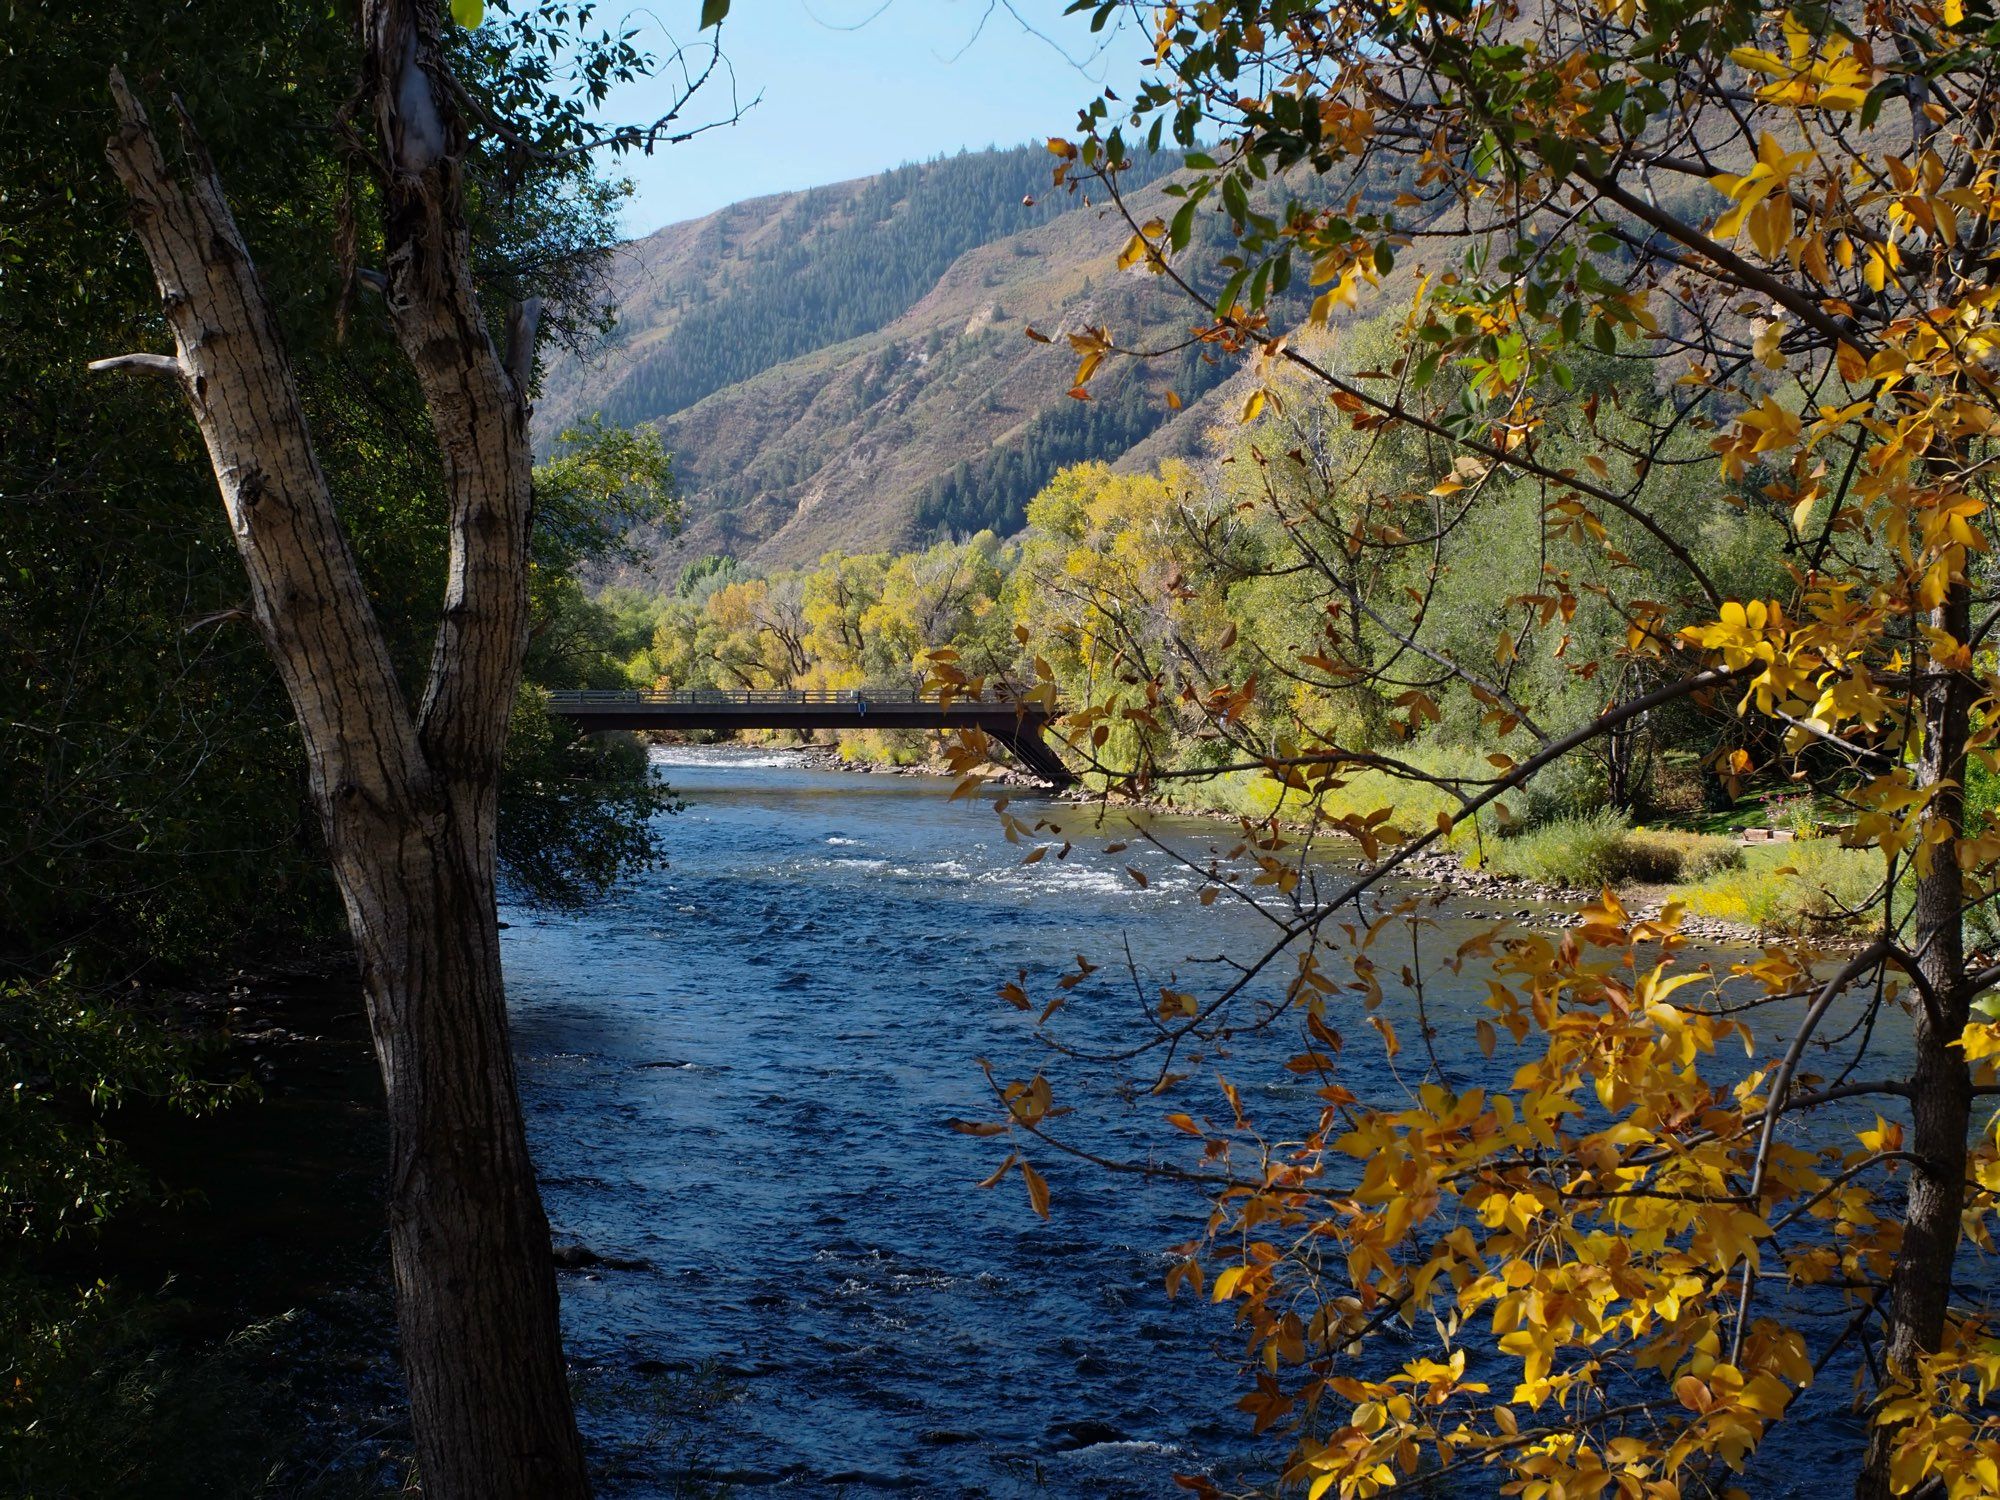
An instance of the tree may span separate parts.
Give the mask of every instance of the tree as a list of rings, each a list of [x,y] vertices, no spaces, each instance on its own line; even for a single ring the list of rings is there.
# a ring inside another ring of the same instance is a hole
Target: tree
[[[322,471],[276,313],[231,213],[217,169],[183,116],[184,161],[171,165],[135,92],[113,71],[119,126],[107,148],[156,278],[176,353],[115,355],[93,368],[170,376],[188,399],[211,461],[251,590],[251,613],[288,693],[305,746],[311,793],[358,952],[391,1127],[390,1228],[403,1348],[425,1489],[442,1497],[571,1496],[589,1491],[567,1386],[547,1228],[525,1143],[508,1040],[496,925],[496,818],[503,747],[528,644],[532,466],[527,419],[540,307],[526,300],[508,309],[503,349],[480,302],[467,160],[476,124],[531,161],[596,145],[572,99],[530,92],[519,129],[482,104],[455,57],[445,16],[436,4],[370,0],[360,8],[362,94],[355,111],[373,130],[352,140],[356,171],[372,180],[384,272],[362,275],[379,292],[428,414],[449,505],[444,607],[420,701],[412,711]],[[622,41],[583,74],[592,88],[638,61]],[[552,46],[532,12],[514,28],[521,45]]]
[[[1974,1098],[1999,1086],[1987,914],[2000,877],[2000,843],[1965,805],[1967,780],[1991,775],[2000,696],[1989,492],[2000,392],[1994,367],[2000,107],[1987,81],[2000,33],[1985,10],[1897,0],[1874,6],[1363,4],[1230,0],[1144,13],[1158,68],[1130,105],[1098,100],[1080,142],[1054,141],[1057,181],[1117,183],[1132,138],[1189,149],[1172,217],[1133,223],[1125,264],[1164,277],[1204,310],[1194,340],[1252,361],[1244,419],[1315,400],[1406,476],[1363,499],[1313,474],[1313,452],[1262,449],[1246,503],[1288,513],[1312,607],[1283,666],[1316,686],[1269,745],[1246,743],[1239,720],[1257,685],[1217,651],[1121,652],[1102,691],[1068,718],[1080,755],[1169,704],[1200,707],[1218,736],[1289,797],[1290,822],[1246,820],[1239,850],[1202,868],[1205,899],[1254,900],[1273,920],[1272,940],[1203,994],[1163,984],[1144,1082],[1165,1089],[1249,1027],[1297,1026],[1292,1072],[1317,1090],[1308,1116],[1267,1124],[1234,1088],[1214,1116],[1169,1115],[1204,1150],[1183,1175],[1213,1196],[1210,1224],[1169,1279],[1236,1305],[1258,1376],[1245,1408],[1294,1437],[1286,1474],[1310,1493],[1363,1496],[1484,1465],[1524,1494],[1676,1495],[1720,1491],[1824,1368],[1856,1371],[1870,1417],[1857,1494],[1991,1494],[2000,1468],[1991,1303],[1961,1274],[1971,1247],[1990,1244],[2000,1153]],[[1505,928],[1395,972],[1380,949],[1432,925],[1421,902],[1363,910],[1398,868],[1531,793],[1530,781],[1653,714],[1703,711],[1718,777],[1809,776],[1845,806],[1841,841],[1879,861],[1858,950],[1802,939],[1713,974],[1688,961],[1676,909],[1642,920],[1606,892],[1561,939]],[[1436,617],[1456,586],[1444,559],[1491,514],[1525,507],[1539,524],[1538,576],[1478,632]],[[1366,368],[1326,360],[1271,323],[1270,302],[1301,276],[1320,289],[1309,321],[1325,324],[1380,290],[1408,298],[1397,347]],[[1781,536],[1787,573],[1762,597],[1735,593],[1686,487],[1718,463],[1722,498]],[[1400,752],[1449,713],[1483,728],[1488,764],[1445,776]],[[1061,1136],[1049,1077],[998,1086],[1016,1154]],[[1424,976],[1440,964],[1488,975],[1485,1011],[1457,1020],[1425,1011]],[[1339,800],[1363,772],[1431,793],[1433,824]],[[1351,835],[1365,864],[1333,892],[1304,879],[1303,851],[1327,831]],[[1100,768],[1114,790],[1150,796],[1170,774],[1143,736]],[[1183,257],[1208,215],[1225,220],[1239,251],[1212,286]],[[1373,1090],[1342,1030],[1361,1020],[1407,1086]],[[1396,711],[1379,739],[1366,716],[1317,717],[1311,700],[1378,691]],[[1100,328],[1072,333],[1082,380],[1125,352]],[[1400,1322],[1436,1344],[1403,1363],[1374,1339]],[[1732,1070],[1718,1053],[1776,1026],[1777,1051]],[[1827,1312],[1809,1338],[1780,1297]],[[1591,640],[1575,624],[1592,607],[1620,624]],[[1102,27],[1121,7],[1078,0]]]

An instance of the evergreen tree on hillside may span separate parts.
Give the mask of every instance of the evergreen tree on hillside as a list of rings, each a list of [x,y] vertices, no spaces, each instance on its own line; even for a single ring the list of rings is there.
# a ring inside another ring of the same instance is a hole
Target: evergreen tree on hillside
[[[723,388],[790,359],[881,328],[915,304],[961,254],[1047,222],[1074,206],[1064,194],[1041,197],[1049,176],[1047,151],[1037,145],[970,153],[904,166],[858,182],[815,189],[797,198],[757,256],[733,269],[734,281],[724,293],[688,283],[672,336],[602,400],[605,417],[626,426],[672,414]],[[1177,159],[1163,153],[1134,165],[1128,185],[1137,186],[1172,168]]]
[[[1153,388],[1136,377],[1108,387],[1088,401],[1064,401],[1037,415],[1017,438],[997,446],[932,481],[916,499],[916,534],[925,541],[989,529],[1005,537],[1023,529],[1029,502],[1063,469],[1085,462],[1113,462],[1167,423],[1176,412],[1164,399],[1164,389],[1171,389],[1185,406],[1217,387],[1231,372],[1232,366],[1204,356],[1201,345],[1185,348],[1166,388]],[[1288,312],[1297,297],[1283,299]]]

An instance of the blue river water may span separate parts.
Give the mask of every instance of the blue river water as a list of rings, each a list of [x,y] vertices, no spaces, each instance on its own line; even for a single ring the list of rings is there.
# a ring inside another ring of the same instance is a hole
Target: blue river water
[[[678,1483],[689,1474],[726,1479],[735,1494],[1116,1497],[1172,1494],[1176,1472],[1269,1481],[1283,1452],[1234,1405],[1247,1389],[1228,1310],[1163,1293],[1169,1247],[1197,1234],[1207,1208],[1187,1187],[1037,1152],[1055,1202],[1048,1223],[1035,1217],[1018,1176],[982,1191],[1005,1147],[950,1130],[946,1120],[994,1115],[979,1059],[1016,1078],[1052,1059],[996,989],[1022,972],[1039,1003],[1080,953],[1102,968],[1075,991],[1063,1020],[1070,1041],[1106,1046],[1138,1039],[1147,1025],[1124,953],[1150,982],[1213,992],[1215,955],[1263,946],[1270,928],[1239,903],[1199,904],[1196,875],[1142,845],[1106,852],[1125,832],[1077,809],[1022,796],[1011,811],[1060,820],[1074,851],[1027,867],[985,800],[951,802],[941,781],[814,770],[785,752],[709,748],[655,753],[688,807],[665,825],[671,864],[580,915],[509,909],[505,952],[530,1133],[557,1242],[586,1245],[600,1263],[562,1273],[566,1339],[585,1371],[583,1419],[612,1495],[707,1493]],[[1104,1155],[1138,1159],[1172,1150],[1161,1108],[1216,1109],[1199,1080],[1165,1106],[1118,1090],[1127,1071],[1053,1066],[1075,1140]],[[1202,1066],[1241,1082],[1251,1109],[1309,1117],[1310,1098],[1278,1069],[1298,1038],[1282,1024]],[[1429,990],[1433,1015],[1463,1014],[1484,984],[1472,973]],[[1227,838],[1224,825],[1183,823],[1173,831],[1196,850]],[[1806,1493],[1810,1463],[1754,1492]],[[696,1389],[727,1397],[698,1420],[678,1411]]]

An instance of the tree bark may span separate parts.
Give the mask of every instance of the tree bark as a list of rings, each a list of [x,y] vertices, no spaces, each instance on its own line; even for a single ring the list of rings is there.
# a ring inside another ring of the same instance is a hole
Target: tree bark
[[[391,170],[391,311],[430,408],[451,496],[453,536],[442,623],[421,712],[410,713],[313,450],[279,328],[213,170],[188,129],[191,182],[176,181],[138,101],[114,72],[120,127],[108,144],[175,338],[177,374],[202,433],[251,587],[254,616],[290,696],[307,752],[310,786],[359,955],[391,1129],[389,1216],[399,1317],[423,1492],[440,1500],[569,1500],[589,1493],[568,1387],[548,1233],[525,1140],[509,1043],[496,925],[495,838],[499,757],[525,648],[530,465],[523,383],[493,349],[473,295],[453,136],[432,94],[435,38],[422,8],[372,3],[363,13],[373,61],[389,60],[374,79]]]
[[[1912,918],[1916,964],[1932,995],[1928,1003],[1920,995],[1913,1008],[1914,1064],[1911,1075],[1913,1165],[1899,1256],[1886,1291],[1887,1331],[1883,1356],[1889,1381],[1912,1378],[1921,1355],[1938,1351],[1943,1338],[1960,1235],[1973,1099],[1969,1066],[1955,1044],[1967,1023],[1972,995],[1965,987],[1963,920],[1964,880],[1957,859],[1972,684],[1967,674],[1932,662],[1922,701],[1924,737],[1918,771],[1920,784],[1935,789],[1928,816],[1950,828],[1952,836],[1933,845],[1930,869],[1917,877]],[[1858,1500],[1888,1500],[1896,1426],[1876,1425],[1856,1489]],[[1929,621],[1959,643],[1971,638],[1969,590],[1961,581]]]

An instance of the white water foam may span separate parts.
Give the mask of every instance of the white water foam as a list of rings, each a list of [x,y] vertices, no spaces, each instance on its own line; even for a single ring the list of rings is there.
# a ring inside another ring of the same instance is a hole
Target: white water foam
[[[687,746],[669,745],[650,747],[649,762],[654,765],[672,767],[724,769],[800,768],[798,755],[722,746]]]

